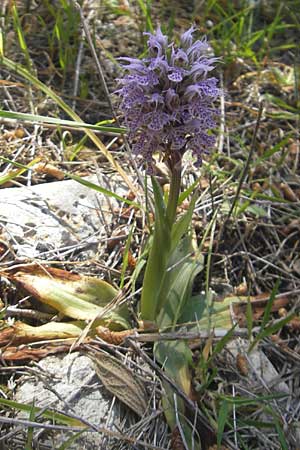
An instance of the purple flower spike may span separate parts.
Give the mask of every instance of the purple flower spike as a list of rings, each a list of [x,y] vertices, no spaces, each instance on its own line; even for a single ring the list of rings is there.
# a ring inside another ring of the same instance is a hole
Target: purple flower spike
[[[215,139],[210,130],[216,126],[215,119],[219,111],[213,107],[213,102],[220,96],[221,90],[217,87],[218,79],[207,75],[213,70],[218,59],[207,54],[209,46],[205,38],[195,41],[193,35],[197,28],[193,26],[181,35],[179,48],[172,42],[168,44],[168,40],[159,27],[155,34],[145,33],[148,37],[148,56],[143,59],[130,58],[124,57],[120,59],[125,70],[125,75],[118,80],[119,88],[115,93],[120,97],[119,108],[124,118],[124,123],[129,129],[129,138],[134,141],[133,148],[134,154],[142,156],[147,165],[149,173],[153,171],[153,154],[160,151],[167,161],[173,151],[181,158],[186,150],[191,150],[196,158],[196,165],[201,165],[202,155],[214,146]]]

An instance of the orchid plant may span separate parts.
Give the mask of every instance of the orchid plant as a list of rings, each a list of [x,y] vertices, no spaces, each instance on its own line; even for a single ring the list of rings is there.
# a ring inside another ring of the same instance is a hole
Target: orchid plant
[[[180,36],[180,46],[168,40],[159,27],[155,34],[145,33],[148,37],[146,58],[141,59],[123,57],[121,59],[125,74],[118,81],[119,108],[124,118],[124,123],[128,129],[134,155],[144,159],[147,173],[151,176],[155,205],[155,225],[142,288],[141,305],[141,319],[153,322],[160,330],[176,328],[188,308],[191,313],[192,320],[196,320],[190,303],[194,278],[203,266],[201,254],[192,247],[191,221],[197,194],[193,195],[190,205],[186,213],[177,218],[177,209],[180,202],[182,163],[183,156],[189,149],[195,157],[195,166],[201,166],[203,154],[208,152],[214,146],[215,138],[211,130],[215,128],[218,111],[213,103],[220,95],[217,78],[209,76],[218,59],[209,55],[209,45],[205,38],[201,40],[193,39],[196,28],[193,26]],[[188,396],[191,392],[191,378],[189,367],[192,355],[186,342],[158,342],[154,348],[156,356],[170,376],[177,382]],[[157,152],[168,167],[170,178],[170,189],[166,203],[160,186],[155,176],[155,161],[154,156]],[[173,393],[166,386],[167,396],[164,407],[170,425],[174,428],[176,424],[174,409],[180,402],[179,398],[175,406]],[[180,427],[186,431],[184,439],[190,442],[193,438],[189,424],[183,422]],[[181,409],[184,414],[184,407],[181,403]]]

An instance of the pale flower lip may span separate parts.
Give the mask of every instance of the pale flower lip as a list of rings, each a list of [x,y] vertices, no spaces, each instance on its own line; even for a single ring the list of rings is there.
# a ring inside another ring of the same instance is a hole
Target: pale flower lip
[[[125,125],[129,130],[129,139],[134,140],[133,149],[134,154],[141,156],[147,164],[150,173],[153,163],[153,154],[158,151],[163,154],[167,152],[177,152],[180,159],[186,150],[191,150],[196,159],[196,165],[202,165],[202,154],[214,146],[215,139],[210,130],[216,127],[215,119],[219,111],[214,107],[213,103],[221,94],[217,78],[207,76],[214,68],[218,58],[208,55],[209,45],[206,39],[194,40],[193,34],[197,29],[193,26],[180,37],[180,47],[176,46],[174,42],[168,43],[168,37],[162,34],[162,30],[158,27],[155,34],[145,33],[148,37],[147,44],[148,48],[147,57],[142,59],[124,57],[120,58],[125,72],[124,76],[118,79],[118,88],[115,93],[119,96],[119,109],[123,116]]]

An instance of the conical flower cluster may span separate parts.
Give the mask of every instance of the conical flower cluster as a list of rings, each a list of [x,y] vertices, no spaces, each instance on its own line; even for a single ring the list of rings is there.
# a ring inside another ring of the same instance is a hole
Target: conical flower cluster
[[[196,164],[200,165],[202,161],[202,154],[214,145],[215,139],[210,130],[216,126],[215,117],[219,112],[212,104],[220,96],[220,90],[217,86],[218,80],[214,77],[209,76],[218,58],[208,56],[209,45],[205,39],[195,41],[192,36],[196,29],[192,27],[180,37],[180,47],[176,46],[173,42],[169,44],[168,39],[158,28],[155,34],[147,33],[148,37],[147,45],[148,49],[146,57],[142,59],[124,57],[120,58],[125,71],[123,78],[118,79],[119,87],[116,93],[120,97],[119,108],[124,117],[124,124],[129,130],[129,139],[134,140],[133,149],[134,154],[142,156],[151,170],[154,152],[160,152],[167,158],[173,151],[182,156],[186,150],[191,150],[196,158]]]

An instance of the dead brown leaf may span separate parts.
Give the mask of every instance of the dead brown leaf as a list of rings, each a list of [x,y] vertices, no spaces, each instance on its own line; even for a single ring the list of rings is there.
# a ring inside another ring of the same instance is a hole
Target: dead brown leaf
[[[286,183],[281,182],[279,186],[283,196],[286,200],[293,202],[298,202],[299,200],[298,196],[295,193],[291,187]]]
[[[71,343],[70,344],[56,345],[57,346],[50,345],[40,348],[31,348],[27,346],[23,346],[15,347],[13,346],[5,348],[7,349],[1,353],[2,360],[9,361],[22,361],[24,360],[37,361],[49,355],[53,355],[53,354],[65,352],[69,351]]]
[[[180,432],[178,428],[179,427],[175,427],[172,432],[171,441],[171,449],[174,450],[185,450],[185,446],[184,446]]]
[[[36,164],[33,168],[36,173],[41,174],[47,175],[55,179],[59,180],[63,180],[65,176],[64,172],[57,167],[52,164],[46,163],[41,163],[43,162]]]
[[[97,351],[97,353],[88,353],[95,365],[95,370],[101,381],[107,390],[125,404],[138,415],[142,417],[146,412],[148,400],[148,394],[144,383],[128,368],[121,362],[118,359],[107,353],[102,351]]]
[[[133,329],[121,331],[111,331],[109,328],[101,326],[97,326],[95,330],[98,337],[99,337],[106,342],[111,344],[114,345],[119,345],[123,343],[126,338],[135,334],[137,330]]]

